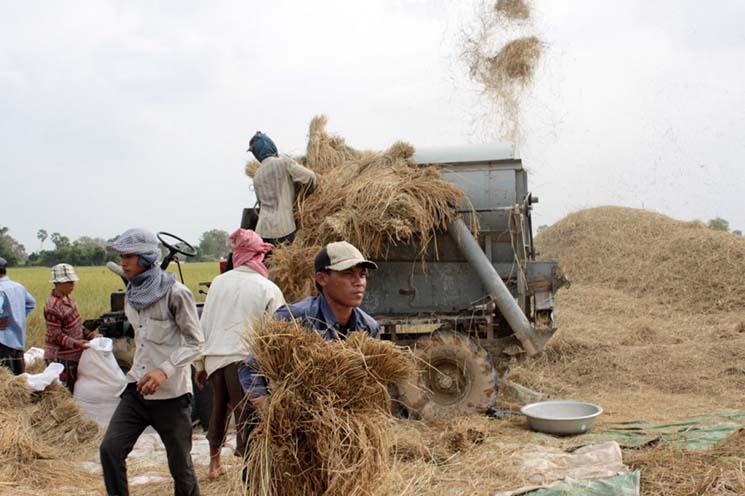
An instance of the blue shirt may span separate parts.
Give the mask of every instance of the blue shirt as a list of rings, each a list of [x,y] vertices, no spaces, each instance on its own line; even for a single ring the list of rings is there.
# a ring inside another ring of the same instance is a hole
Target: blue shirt
[[[349,332],[356,331],[366,332],[373,338],[379,339],[381,328],[380,324],[359,308],[354,308],[348,322],[344,326],[338,323],[328,303],[323,296],[309,297],[295,303],[279,307],[274,314],[274,319],[289,321],[294,320],[303,326],[317,331],[325,340],[346,339]],[[267,395],[267,383],[265,378],[257,373],[257,365],[253,356],[249,354],[246,359],[239,367],[239,378],[242,386],[248,397],[253,398]]]
[[[0,343],[7,347],[18,350],[23,351],[25,346],[26,328],[26,320],[28,315],[36,306],[36,302],[32,295],[20,284],[11,280],[6,276],[0,278],[0,317],[8,319],[8,329],[0,329]]]

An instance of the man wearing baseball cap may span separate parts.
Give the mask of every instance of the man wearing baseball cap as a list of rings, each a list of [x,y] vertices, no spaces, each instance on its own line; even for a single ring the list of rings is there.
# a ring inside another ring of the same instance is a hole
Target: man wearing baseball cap
[[[36,301],[24,286],[10,279],[7,275],[7,261],[0,256],[0,365],[10,369],[16,376],[25,372],[24,351],[26,332],[26,320],[28,315],[36,306]]]
[[[280,320],[295,320],[301,325],[317,331],[326,340],[345,339],[351,331],[364,331],[374,338],[380,338],[380,324],[360,308],[364,297],[367,281],[368,270],[378,268],[375,263],[366,259],[356,247],[345,241],[329,243],[316,254],[315,261],[315,284],[319,294],[314,297],[308,297],[296,303],[281,306],[274,314],[274,318]],[[239,373],[242,385],[247,395],[258,409],[262,410],[267,392],[267,385],[264,378],[257,374],[250,356],[242,366]]]
[[[308,297],[298,302],[279,307],[273,317],[279,320],[294,320],[307,328],[316,330],[325,340],[345,339],[350,332],[357,331],[365,332],[375,339],[380,337],[380,324],[359,308],[363,301],[367,280],[368,270],[378,268],[375,263],[366,259],[355,246],[345,241],[328,243],[315,255],[315,286],[319,293],[316,297]],[[239,377],[241,385],[250,403],[246,402],[246,409],[252,406],[251,410],[245,411],[244,438],[248,439],[256,423],[256,410],[262,411],[269,393],[266,379],[258,373],[258,369],[254,356],[249,354],[245,361],[239,366]],[[246,479],[247,470],[244,466],[243,478]]]
[[[95,337],[94,333],[82,325],[82,320],[76,304],[71,295],[79,278],[70,264],[61,263],[52,267],[50,281],[54,286],[44,308],[44,316],[46,325],[45,348],[44,357],[47,363],[54,362],[60,363],[64,366],[64,370],[60,377],[61,381],[73,392],[76,379],[78,365],[83,349],[88,346],[88,341]]]

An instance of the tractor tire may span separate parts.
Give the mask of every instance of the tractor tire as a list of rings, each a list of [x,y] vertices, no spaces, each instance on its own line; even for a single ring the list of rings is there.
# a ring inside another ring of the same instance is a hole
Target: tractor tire
[[[426,420],[431,420],[471,414],[484,414],[495,404],[497,391],[497,375],[488,352],[465,334],[449,331],[438,331],[417,340],[413,350],[419,368],[413,378],[398,384],[401,401],[407,408],[410,416]]]

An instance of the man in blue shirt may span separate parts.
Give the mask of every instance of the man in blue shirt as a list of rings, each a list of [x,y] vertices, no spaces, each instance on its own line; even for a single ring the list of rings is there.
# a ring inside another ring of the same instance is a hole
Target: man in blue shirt
[[[345,241],[328,243],[315,257],[315,285],[320,295],[313,297],[308,297],[298,302],[279,307],[273,317],[280,320],[295,320],[301,325],[317,331],[326,340],[345,339],[350,332],[355,331],[367,332],[372,338],[379,338],[381,328],[379,323],[358,307],[362,304],[366,287],[368,270],[378,268],[375,263],[364,258],[357,248]],[[240,382],[253,407],[261,411],[269,394],[265,378],[258,374],[253,356],[249,355],[239,369]],[[249,424],[245,427],[250,431],[253,426]]]
[[[25,372],[24,352],[26,332],[26,320],[28,315],[36,306],[36,302],[32,295],[20,284],[11,280],[7,275],[7,261],[0,256],[0,366],[4,366],[11,370],[16,376]]]

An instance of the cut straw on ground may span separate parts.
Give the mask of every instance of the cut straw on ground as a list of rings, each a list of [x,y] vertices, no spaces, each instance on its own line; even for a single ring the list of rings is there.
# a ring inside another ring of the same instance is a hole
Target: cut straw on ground
[[[14,484],[20,494],[25,490],[51,490],[66,486],[94,490],[99,480],[83,470],[74,460],[97,445],[100,438],[98,425],[92,421],[81,419],[78,405],[65,387],[55,382],[42,392],[32,392],[23,377],[16,377],[0,366],[0,447],[0,481]]]

